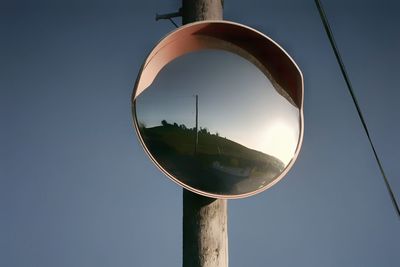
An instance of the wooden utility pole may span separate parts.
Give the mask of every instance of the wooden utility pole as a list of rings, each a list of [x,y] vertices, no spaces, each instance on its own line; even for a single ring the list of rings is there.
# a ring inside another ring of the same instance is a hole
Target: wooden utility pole
[[[223,20],[223,0],[182,0],[182,24],[185,24],[197,21],[210,20]]]
[[[227,201],[222,199],[215,199],[202,196],[183,189],[183,267],[228,267],[228,246],[227,223]],[[206,20],[223,20],[223,0],[182,0],[182,24],[186,24],[192,22]],[[198,100],[196,96],[196,106]]]

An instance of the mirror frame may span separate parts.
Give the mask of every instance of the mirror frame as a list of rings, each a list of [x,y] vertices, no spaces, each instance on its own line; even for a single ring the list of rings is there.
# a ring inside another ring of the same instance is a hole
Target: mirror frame
[[[145,152],[160,171],[177,184],[190,191],[207,197],[225,199],[235,199],[251,196],[266,190],[281,180],[292,167],[298,156],[302,144],[304,132],[303,104],[304,100],[304,83],[303,76],[298,66],[285,50],[274,41],[259,31],[238,23],[220,20],[208,20],[187,24],[178,28],[159,41],[149,54],[142,65],[136,80],[131,99],[133,120],[135,131]],[[260,188],[248,193],[233,195],[223,195],[207,192],[191,187],[169,173],[160,165],[147,148],[140,133],[136,112],[136,98],[151,85],[160,71],[168,64],[175,59],[188,53],[205,49],[226,50],[243,57],[257,66],[271,81],[277,91],[299,109],[300,129],[298,143],[293,157],[281,174],[276,177],[273,181]]]

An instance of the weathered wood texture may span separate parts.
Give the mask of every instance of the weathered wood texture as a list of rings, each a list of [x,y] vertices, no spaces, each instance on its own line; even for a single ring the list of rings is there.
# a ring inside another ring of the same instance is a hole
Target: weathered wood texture
[[[228,267],[228,246],[227,223],[227,200],[209,198],[198,195],[184,189],[183,198],[183,267]]]
[[[207,198],[183,189],[183,267],[228,267],[228,246],[227,223],[227,200]],[[182,23],[185,24],[196,21],[207,20],[223,20],[223,0],[182,0]]]
[[[192,22],[206,20],[223,20],[223,0],[182,0],[182,24],[186,24]]]

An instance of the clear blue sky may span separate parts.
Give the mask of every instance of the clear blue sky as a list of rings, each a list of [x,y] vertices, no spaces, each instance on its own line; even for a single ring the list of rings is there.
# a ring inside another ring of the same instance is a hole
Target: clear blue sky
[[[174,27],[167,21],[154,22],[155,13],[170,12],[179,9],[179,1],[152,0],[144,1],[121,0],[107,1],[30,1],[2,0],[0,7],[0,266],[66,266],[181,266],[181,189],[157,170],[143,152],[137,140],[131,123],[130,96],[140,66],[152,46]],[[246,24],[266,33],[285,48],[302,69],[305,79],[305,133],[303,147],[296,164],[285,178],[266,192],[250,198],[229,202],[229,238],[230,266],[293,266],[390,267],[400,265],[400,221],[394,211],[363,131],[328,42],[313,1],[242,1],[225,0],[225,19]],[[398,107],[400,76],[400,37],[398,29],[400,4],[396,1],[324,0],[324,5],[339,46],[387,174],[400,200],[400,142],[400,111]]]

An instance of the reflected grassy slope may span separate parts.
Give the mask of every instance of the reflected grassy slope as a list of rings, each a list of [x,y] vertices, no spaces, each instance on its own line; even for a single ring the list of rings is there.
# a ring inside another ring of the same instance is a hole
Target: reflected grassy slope
[[[189,129],[182,125],[164,123],[163,125],[149,128],[144,127],[140,127],[140,131],[147,148],[164,169],[177,178],[190,186],[200,190],[212,193],[225,195],[230,194],[243,194],[253,191],[266,185],[270,182],[282,172],[285,166],[279,159],[261,152],[246,147],[216,134],[211,134],[205,129],[201,129],[199,132],[197,152],[195,154],[195,147],[196,133],[195,129]]]

